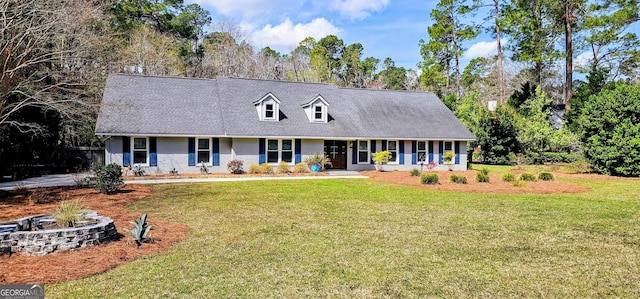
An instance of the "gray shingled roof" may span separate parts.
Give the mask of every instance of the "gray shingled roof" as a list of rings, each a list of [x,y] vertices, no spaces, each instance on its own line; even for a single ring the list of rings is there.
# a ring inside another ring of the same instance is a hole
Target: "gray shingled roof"
[[[421,139],[470,140],[475,138],[434,94],[422,92],[356,89],[341,88],[325,84],[244,79],[220,77],[216,79],[201,79],[128,75],[117,74],[108,77],[95,133],[103,135],[197,136],[262,137],[302,137],[327,139],[334,138]],[[280,111],[287,117],[279,121],[260,121],[254,102],[270,92],[281,101]],[[319,95],[329,103],[328,111],[331,119],[328,123],[313,123],[309,121],[302,107]]]

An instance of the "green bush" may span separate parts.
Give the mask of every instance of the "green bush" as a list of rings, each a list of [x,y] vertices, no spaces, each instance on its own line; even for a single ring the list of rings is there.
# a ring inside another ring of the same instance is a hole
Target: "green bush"
[[[516,176],[514,174],[510,173],[504,173],[502,176],[502,181],[508,182],[512,182],[516,180]]]
[[[598,93],[590,96],[582,102],[582,107],[575,123],[581,132],[582,140],[582,149],[591,166],[596,172],[618,176],[640,176],[640,136],[639,132],[640,116],[640,85],[634,86],[630,84],[620,82],[611,85]]]
[[[536,181],[536,176],[534,174],[528,173],[522,173],[520,176],[520,180],[527,181]]]
[[[439,177],[437,174],[433,173],[424,173],[420,176],[420,180],[422,184],[438,184],[439,182]]]
[[[281,161],[277,166],[276,171],[279,173],[290,173],[290,166],[287,162],[283,161]]]
[[[488,175],[488,171],[485,172],[483,171],[477,173],[475,178],[476,182],[483,183],[488,183],[490,182],[490,178]],[[482,169],[485,170],[487,169]]]
[[[113,194],[117,193],[120,188],[124,185],[122,178],[122,170],[121,166],[115,163],[104,165],[100,163],[97,163],[93,165],[92,169],[95,175],[88,180],[92,183],[98,192],[105,194]]]
[[[310,172],[309,166],[306,163],[302,162],[301,163],[297,163],[294,167],[293,172],[296,173],[306,173]]]
[[[263,163],[259,166],[261,173],[266,174],[270,174],[274,172],[273,166],[267,163]]]
[[[541,162],[546,163],[571,163],[576,161],[582,158],[581,154],[574,153],[558,152],[544,152],[541,156]]]
[[[258,174],[262,173],[262,171],[259,165],[257,164],[251,164],[249,167],[248,172],[251,174]]]
[[[421,172],[420,171],[418,168],[413,168],[412,170],[411,168],[410,175],[413,176],[419,176]]]
[[[461,184],[467,184],[467,178],[465,176],[459,175],[461,176],[455,175],[451,175],[450,177],[450,181],[454,183]]]
[[[549,181],[554,180],[554,175],[552,173],[546,172],[542,172],[538,175],[538,179],[545,181]]]

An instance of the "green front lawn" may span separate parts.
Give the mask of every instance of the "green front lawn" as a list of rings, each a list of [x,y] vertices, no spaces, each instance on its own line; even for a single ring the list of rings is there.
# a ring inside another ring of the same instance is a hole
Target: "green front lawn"
[[[194,228],[187,239],[166,253],[141,259],[103,274],[76,281],[46,286],[47,297],[84,298],[89,297],[122,298],[158,297],[216,298],[381,297],[572,297],[640,297],[640,181],[577,181],[595,188],[589,193],[566,195],[502,195],[457,193],[391,185],[364,179],[340,180],[259,181],[176,185],[156,185],[153,197],[136,203],[131,209],[189,225]]]

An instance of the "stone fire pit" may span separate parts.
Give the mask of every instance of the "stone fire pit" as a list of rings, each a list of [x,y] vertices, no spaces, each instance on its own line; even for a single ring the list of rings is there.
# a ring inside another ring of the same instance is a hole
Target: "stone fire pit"
[[[9,253],[14,253],[18,252],[23,254],[40,256],[57,251],[64,251],[108,243],[118,235],[115,225],[112,219],[107,217],[98,216],[97,212],[91,212],[85,216],[86,220],[80,227],[60,228],[56,227],[55,221],[50,215],[31,216],[8,222],[0,222],[0,252]]]

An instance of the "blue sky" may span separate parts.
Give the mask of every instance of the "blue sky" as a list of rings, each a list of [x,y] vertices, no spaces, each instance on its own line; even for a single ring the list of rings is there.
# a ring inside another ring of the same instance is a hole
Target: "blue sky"
[[[434,0],[409,0],[401,1],[379,0],[205,0],[185,0],[185,4],[197,3],[211,13],[214,25],[221,20],[230,20],[241,27],[244,35],[256,49],[268,46],[282,53],[288,53],[295,48],[302,39],[311,36],[317,40],[332,33],[342,39],[346,44],[361,43],[364,48],[364,54],[362,58],[373,57],[383,60],[389,56],[399,66],[417,70],[416,64],[422,60],[418,43],[420,39],[428,40],[426,29],[432,24],[429,14],[438,1]],[[496,55],[496,43],[488,34],[483,34],[474,40],[465,44],[466,51],[461,60],[462,68],[474,57]],[[575,64],[584,63],[589,53],[576,53]],[[640,30],[640,23],[635,23],[631,30],[637,34]],[[475,20],[481,23],[481,11]]]
[[[429,13],[438,1],[411,0],[403,1],[377,0],[273,0],[269,1],[253,0],[185,0],[186,4],[197,3],[211,13],[214,25],[218,20],[228,18],[240,26],[253,45],[257,48],[268,46],[282,53],[289,53],[303,39],[308,36],[318,39],[330,34],[336,35],[347,44],[360,42],[364,48],[363,59],[370,56],[383,60],[387,57],[393,59],[397,66],[414,69],[418,69],[416,65],[421,60],[419,44],[420,39],[428,39],[426,29],[430,24]]]

